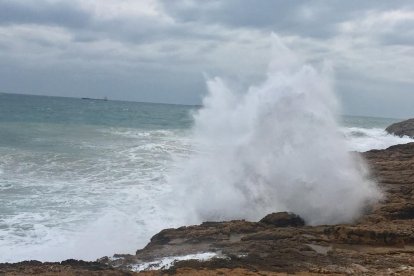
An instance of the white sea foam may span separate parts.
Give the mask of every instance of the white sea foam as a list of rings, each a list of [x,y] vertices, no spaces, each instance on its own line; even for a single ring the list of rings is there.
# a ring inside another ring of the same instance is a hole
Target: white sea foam
[[[199,154],[195,154],[181,165],[179,172],[170,179],[178,193],[176,198],[185,204],[180,211],[184,212],[190,222],[198,222],[208,220],[223,220],[241,218],[256,220],[271,212],[278,211],[291,211],[300,215],[310,224],[349,222],[359,216],[364,207],[380,198],[380,193],[375,184],[367,178],[367,172],[360,160],[355,160],[348,151],[346,142],[341,134],[334,115],[338,112],[336,100],[331,89],[329,68],[317,69],[308,64],[304,64],[276,38],[274,51],[275,56],[269,67],[267,78],[261,85],[249,88],[245,93],[234,92],[220,77],[208,81],[209,94],[204,100],[204,106],[195,116],[195,124],[193,137]]]
[[[0,262],[14,262],[32,259],[43,261],[59,261],[70,258],[94,260],[105,255],[111,256],[115,253],[132,253],[146,244],[151,236],[167,226],[179,226],[163,214],[161,207],[163,203],[161,199],[170,189],[165,180],[165,176],[177,156],[187,155],[190,150],[187,139],[181,131],[153,131],[121,128],[119,129],[103,129],[98,133],[104,133],[105,139],[100,141],[99,136],[86,139],[72,140],[71,148],[81,148],[82,152],[74,156],[65,152],[33,151],[15,151],[5,152],[0,160],[0,165],[5,168],[4,174],[0,175],[2,211],[0,219]]]
[[[163,269],[167,269],[171,267],[174,263],[178,261],[191,260],[205,261],[209,260],[213,258],[222,257],[217,254],[218,253],[212,252],[206,252],[202,253],[192,254],[180,256],[172,256],[158,259],[154,261],[141,263],[141,264],[132,265],[130,268],[133,271],[138,272],[143,271]]]
[[[373,149],[384,149],[397,144],[405,144],[410,142],[414,142],[414,139],[407,136],[401,137],[396,136],[388,133],[383,129],[379,128],[367,128],[350,127],[346,128],[341,128],[347,141],[348,149],[354,151],[364,152]]]

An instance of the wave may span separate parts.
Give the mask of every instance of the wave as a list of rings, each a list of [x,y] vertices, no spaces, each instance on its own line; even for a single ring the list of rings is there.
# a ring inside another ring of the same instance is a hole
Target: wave
[[[384,129],[380,128],[367,128],[349,127],[347,128],[342,128],[341,130],[347,142],[348,148],[349,150],[362,152],[374,149],[385,149],[393,145],[400,144],[405,144],[410,142],[414,142],[414,139],[407,136],[400,137],[387,133]]]
[[[381,196],[375,184],[369,180],[363,161],[355,159],[346,148],[346,142],[336,121],[338,111],[336,99],[332,93],[329,68],[325,66],[319,69],[304,63],[275,38],[274,58],[270,64],[266,80],[258,86],[251,87],[243,93],[234,90],[220,78],[215,78],[208,81],[209,92],[195,118],[193,137],[198,153],[193,155],[181,165],[179,170],[170,180],[177,194],[174,198],[185,205],[174,211],[183,213],[191,223],[209,220],[245,219],[256,220],[271,212],[280,211],[290,211],[302,216],[308,224],[326,224],[348,222],[358,217],[365,206],[378,200]]]
[[[180,130],[171,131],[124,128],[100,128],[78,134],[78,139],[75,132],[71,137],[58,137],[65,142],[59,144],[59,151],[44,150],[1,148],[0,167],[4,173],[0,175],[0,200],[4,203],[1,207],[0,226],[0,262],[14,262],[32,259],[44,261],[59,261],[70,258],[89,260],[116,253],[133,253],[136,249],[145,246],[151,236],[170,224],[161,209],[163,196],[171,191],[164,177],[174,165],[174,160],[188,155],[192,151],[185,133]]]

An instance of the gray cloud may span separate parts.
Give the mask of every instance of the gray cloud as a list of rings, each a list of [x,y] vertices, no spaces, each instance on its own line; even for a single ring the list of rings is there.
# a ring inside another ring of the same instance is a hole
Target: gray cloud
[[[386,10],[398,7],[410,7],[410,4],[405,1],[384,1],[368,0],[364,1],[356,0],[345,1],[337,0],[333,0],[328,2],[323,0],[296,0],[292,1],[276,0],[248,1],[231,0],[225,1],[209,1],[207,5],[199,5],[198,1],[192,0],[172,1],[162,0],[162,3],[168,13],[182,21],[187,22],[200,22],[222,24],[228,25],[232,27],[264,28],[278,33],[291,34],[297,34],[305,36],[318,37],[326,37],[335,35],[337,30],[335,24],[353,18],[363,17],[367,10]]]
[[[37,24],[47,24],[77,28],[84,27],[90,22],[90,14],[76,5],[70,4],[70,2],[50,2],[41,0],[39,1],[35,1],[27,0],[29,1],[9,0],[0,0],[0,24],[18,24],[22,23]]]
[[[270,55],[270,32],[276,32],[285,43],[310,63],[319,63],[325,59],[331,60],[337,69],[337,89],[343,103],[345,113],[371,115],[381,115],[381,110],[386,110],[387,116],[414,116],[413,112],[404,99],[414,100],[410,91],[414,84],[414,31],[414,3],[407,1],[374,1],[306,0],[288,1],[240,1],[150,0],[141,1],[125,0],[71,0],[0,0],[0,71],[3,78],[0,91],[71,96],[106,96],[119,99],[198,104],[205,90],[203,75],[220,75],[246,86],[263,78]]]

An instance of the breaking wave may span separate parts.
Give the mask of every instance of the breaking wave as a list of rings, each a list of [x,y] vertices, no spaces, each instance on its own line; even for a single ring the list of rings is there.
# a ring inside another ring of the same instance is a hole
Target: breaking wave
[[[181,164],[178,172],[169,178],[178,194],[173,197],[185,205],[181,207],[190,223],[208,220],[247,219],[256,220],[268,213],[287,210],[299,214],[310,224],[331,224],[351,221],[360,215],[366,205],[378,200],[382,195],[374,183],[368,179],[368,173],[362,161],[354,158],[347,148],[347,143],[337,124],[338,105],[331,87],[330,68],[326,65],[318,68],[305,64],[275,37],[274,50],[275,56],[270,64],[266,80],[260,85],[251,87],[243,93],[235,91],[220,78],[215,78],[208,81],[208,93],[203,102],[203,107],[194,116],[193,138],[195,143],[195,153]]]
[[[367,151],[373,149],[385,149],[393,145],[399,144],[403,144],[411,142],[414,142],[414,139],[407,136],[400,137],[387,133],[384,129],[380,128],[367,128],[351,127],[343,128],[342,131],[348,143],[348,149],[354,151],[362,152]]]

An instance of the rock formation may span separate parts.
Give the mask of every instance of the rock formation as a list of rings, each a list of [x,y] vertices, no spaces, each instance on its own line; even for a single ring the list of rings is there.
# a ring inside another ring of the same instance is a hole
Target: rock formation
[[[395,123],[387,127],[386,130],[388,133],[396,135],[401,137],[404,136],[408,136],[412,138],[414,138],[414,117],[413,119],[409,119],[401,122]]]
[[[273,213],[266,216],[258,222],[271,225],[278,227],[286,227],[290,226],[295,227],[304,226],[305,224],[304,220],[300,217],[292,213],[284,212],[280,212],[276,213]]]

